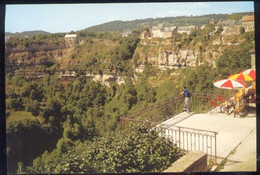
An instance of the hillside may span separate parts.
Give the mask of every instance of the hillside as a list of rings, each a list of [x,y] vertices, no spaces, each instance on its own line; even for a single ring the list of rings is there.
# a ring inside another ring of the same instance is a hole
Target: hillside
[[[192,25],[196,25],[200,26],[209,22],[209,20],[214,19],[212,20],[218,21],[221,19],[240,19],[245,15],[251,15],[254,13],[252,12],[245,12],[245,13],[225,14],[216,14],[197,16],[187,16],[171,17],[157,18],[153,19],[153,18],[142,19],[138,19],[130,21],[113,21],[98,25],[86,28],[87,31],[97,32],[106,31],[123,31],[129,29],[131,30],[144,28],[147,27],[151,27],[152,25],[156,25],[162,23],[166,23],[173,26],[181,26]]]
[[[21,38],[26,37],[30,37],[34,35],[43,34],[47,34],[45,35],[50,34],[51,34],[51,33],[44,31],[40,30],[36,30],[34,31],[28,31],[13,33],[6,32],[5,35],[8,36],[16,37]]]

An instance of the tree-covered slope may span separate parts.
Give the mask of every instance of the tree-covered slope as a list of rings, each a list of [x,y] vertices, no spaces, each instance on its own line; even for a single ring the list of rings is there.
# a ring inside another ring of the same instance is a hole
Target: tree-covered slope
[[[214,14],[198,16],[184,16],[172,17],[156,18],[138,19],[130,21],[120,21],[120,20],[108,22],[103,24],[98,25],[89,27],[85,30],[98,32],[103,31],[123,31],[128,29],[130,30],[139,29],[147,27],[151,27],[152,25],[156,25],[162,23],[166,23],[173,26],[181,26],[192,25],[196,25],[200,26],[207,23],[212,19],[216,21],[216,22],[220,20],[221,19],[241,19],[243,15],[246,15],[253,14],[253,12],[247,12],[243,13],[235,13],[230,15],[228,14]]]
[[[8,32],[4,34],[7,36],[17,37],[21,38],[26,37],[30,37],[34,35],[43,34],[51,34],[51,33],[44,31],[40,30],[36,30],[34,31],[28,31],[20,32],[12,33]]]

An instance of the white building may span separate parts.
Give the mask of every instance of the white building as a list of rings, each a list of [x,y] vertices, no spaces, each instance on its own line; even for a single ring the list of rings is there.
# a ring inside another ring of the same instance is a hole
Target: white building
[[[171,27],[166,24],[160,24],[156,26],[154,26],[152,27],[151,32],[151,37],[154,38],[169,38],[173,36],[173,35],[177,33],[177,27],[175,26],[171,26]]]
[[[76,34],[66,34],[65,36],[65,40],[70,42],[74,42],[77,36]]]
[[[177,33],[182,34],[186,33],[187,34],[189,35],[193,29],[196,29],[196,26],[194,25],[190,25],[192,26],[182,26],[177,29]]]

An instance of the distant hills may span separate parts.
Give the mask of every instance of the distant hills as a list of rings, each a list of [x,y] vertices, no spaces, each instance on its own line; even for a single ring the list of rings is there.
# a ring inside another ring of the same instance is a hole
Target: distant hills
[[[39,34],[52,34],[50,33],[45,31],[39,30],[36,30],[32,31],[25,31],[20,33],[16,32],[18,33],[10,33],[8,32],[4,34],[7,36],[11,36],[20,38],[24,37],[28,37]]]
[[[102,24],[86,28],[85,30],[94,32],[109,31],[123,31],[128,29],[131,30],[143,28],[147,27],[151,27],[152,25],[156,25],[160,23],[166,23],[173,26],[199,25],[198,26],[208,23],[211,19],[218,21],[221,19],[235,19],[237,20],[242,18],[242,16],[247,15],[251,15],[254,13],[252,12],[243,12],[245,13],[224,14],[214,14],[198,16],[183,16],[173,17],[155,18],[140,19],[129,21],[115,21],[109,22]]]
[[[182,26],[193,25],[197,25],[199,26],[207,23],[212,19],[216,21],[218,21],[221,19],[235,19],[237,20],[242,18],[242,16],[247,15],[251,15],[254,13],[252,12],[242,12],[244,13],[222,14],[213,14],[197,16],[184,16],[172,17],[156,18],[138,19],[130,21],[122,21],[118,20],[105,23],[98,25],[92,26],[85,29],[82,29],[92,32],[104,32],[106,31],[111,32],[116,31],[121,32],[125,30],[129,30],[140,29],[148,27],[162,23],[166,23],[173,26]],[[27,31],[19,33],[6,33],[6,35],[10,36],[14,36],[22,38],[23,37],[29,37],[33,35],[42,34],[52,34],[50,33],[45,31],[39,30],[36,30],[32,31]]]

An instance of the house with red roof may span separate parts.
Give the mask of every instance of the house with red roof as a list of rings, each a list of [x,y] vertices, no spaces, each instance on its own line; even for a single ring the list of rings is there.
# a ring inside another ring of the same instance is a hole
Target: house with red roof
[[[242,19],[241,25],[244,27],[246,33],[247,32],[254,31],[255,27],[254,26],[254,15],[249,15],[251,16],[244,16]]]

